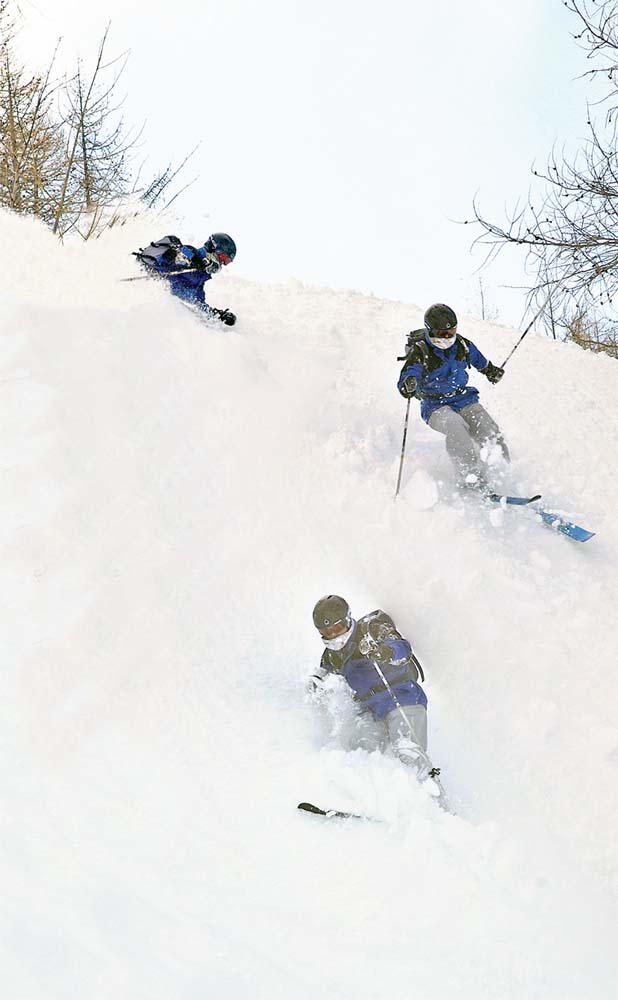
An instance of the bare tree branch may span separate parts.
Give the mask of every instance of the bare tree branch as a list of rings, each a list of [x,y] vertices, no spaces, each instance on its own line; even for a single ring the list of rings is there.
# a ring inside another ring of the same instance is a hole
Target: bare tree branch
[[[607,333],[611,319],[601,320],[599,314],[610,313],[618,290],[618,124],[614,120],[614,102],[603,123],[595,123],[588,105],[586,119],[588,137],[574,156],[552,150],[545,169],[532,168],[535,194],[506,214],[506,222],[498,223],[486,217],[475,198],[473,204],[474,220],[482,230],[475,243],[487,248],[485,266],[506,245],[518,245],[525,249],[527,269],[536,277],[529,294],[529,304],[541,302],[551,292],[543,316],[546,326],[555,337],[557,324],[569,337],[584,321]],[[578,19],[581,29],[574,37],[587,53],[587,59],[602,63],[587,71],[586,76],[606,75],[610,89],[604,100],[618,100],[618,0],[565,0],[565,5]]]
[[[110,24],[105,28],[92,72],[86,80],[79,60],[74,74],[60,83],[51,80],[57,47],[45,74],[30,76],[16,59],[12,47],[14,26],[9,14],[10,0],[0,0],[0,203],[19,213],[33,214],[43,219],[60,238],[73,230],[86,240],[124,217],[128,200],[132,195],[150,207],[161,199],[198,148],[194,148],[177,168],[170,165],[144,187],[139,187],[139,174],[133,179],[132,160],[143,130],[127,130],[122,116],[123,99],[117,97],[117,87],[128,59],[128,51],[110,59],[106,55]],[[168,206],[192,184],[192,180],[167,201]],[[51,106],[56,94],[60,98],[58,107]]]

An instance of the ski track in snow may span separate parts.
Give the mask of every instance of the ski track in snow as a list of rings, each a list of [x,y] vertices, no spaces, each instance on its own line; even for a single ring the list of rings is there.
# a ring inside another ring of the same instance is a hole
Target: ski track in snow
[[[423,425],[413,402],[401,497],[393,503],[405,406],[394,388],[406,332],[419,324],[422,309],[341,290],[252,283],[227,272],[211,282],[209,301],[239,314],[234,331],[203,328],[155,282],[120,283],[136,269],[128,253],[162,226],[143,217],[88,244],[62,247],[38,223],[3,214],[2,269],[7,287],[2,318],[2,569],[4,689],[0,705],[1,854],[0,953],[6,995],[19,1000],[196,1000],[208,996],[278,1000],[342,1000],[424,995],[436,1000],[609,1000],[615,996],[617,770],[615,623],[618,522],[613,511],[618,447],[618,363],[530,334],[512,358],[498,387],[473,374],[483,401],[502,426],[512,451],[510,492],[543,492],[543,500],[598,534],[581,546],[537,524],[531,511],[493,508],[452,497],[452,476],[441,439]],[[345,750],[351,703],[335,684],[329,710],[306,697],[306,681],[321,652],[310,618],[314,601],[325,592],[343,592],[358,615],[382,606],[411,640],[428,676],[430,750],[458,815],[443,815],[394,758]],[[517,338],[516,330],[465,319],[460,329],[500,364]],[[300,799],[380,817],[383,824],[326,820],[296,812]]]

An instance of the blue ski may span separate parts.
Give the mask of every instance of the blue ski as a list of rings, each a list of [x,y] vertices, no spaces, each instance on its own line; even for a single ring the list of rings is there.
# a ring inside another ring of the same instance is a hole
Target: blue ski
[[[541,499],[541,494],[530,497],[525,497],[506,495],[492,493],[487,495],[487,498],[492,501],[498,503],[505,503],[511,505],[526,505]]]
[[[539,508],[533,508],[544,524],[578,542],[586,542],[596,534],[568,520],[561,515]],[[523,497],[495,494],[497,493],[487,494],[487,499],[497,503],[503,503],[513,505],[526,505],[536,502],[541,498],[541,494],[530,497]]]
[[[561,515],[537,508],[536,511],[540,516],[544,524],[566,535],[570,538],[579,542],[586,542],[596,534],[566,519]]]

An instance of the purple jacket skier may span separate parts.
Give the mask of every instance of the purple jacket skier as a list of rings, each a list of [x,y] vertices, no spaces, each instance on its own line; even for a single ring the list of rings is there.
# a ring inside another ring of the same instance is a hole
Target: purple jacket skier
[[[182,243],[177,236],[166,236],[135,253],[137,259],[152,272],[156,273],[167,281],[173,295],[198,308],[209,318],[219,320],[226,325],[233,326],[237,317],[227,309],[219,309],[208,304],[205,300],[204,285],[225,266],[234,260],[236,253],[236,245],[231,237],[224,233],[213,233],[200,248]]]
[[[430,790],[442,799],[443,793],[438,779],[439,769],[434,767],[427,754],[427,696],[418,682],[419,674],[423,680],[422,667],[412,651],[410,643],[398,632],[392,619],[384,611],[376,610],[356,620],[352,617],[348,603],[343,597],[331,594],[319,599],[313,610],[313,620],[325,647],[318,670],[313,676],[313,684],[317,688],[330,673],[342,676],[352,690],[358,709],[360,739],[357,744],[364,749],[374,750],[385,744],[408,766],[412,768],[420,781],[431,781]]]

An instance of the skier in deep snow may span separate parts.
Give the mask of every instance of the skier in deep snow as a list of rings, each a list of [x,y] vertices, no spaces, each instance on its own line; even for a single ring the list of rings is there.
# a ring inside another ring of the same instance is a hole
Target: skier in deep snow
[[[230,327],[236,322],[236,316],[227,309],[218,309],[205,302],[204,283],[235,259],[236,247],[233,239],[226,233],[213,233],[200,248],[182,243],[177,236],[166,236],[152,243],[134,254],[142,264],[152,272],[166,279],[173,295],[198,308],[210,319],[217,319]]]
[[[313,622],[319,632],[325,647],[318,670],[312,677],[313,688],[317,691],[328,674],[342,675],[352,690],[359,709],[357,717],[357,746],[372,751],[389,745],[400,760],[412,769],[421,782],[429,781],[432,794],[442,797],[443,793],[438,779],[439,769],[435,768],[427,754],[427,698],[418,681],[419,673],[423,680],[422,669],[408,642],[397,630],[393,621],[384,611],[376,610],[354,621],[348,602],[340,596],[331,594],[319,599],[313,610]]]
[[[503,460],[509,462],[509,452],[500,428],[480,403],[478,390],[468,384],[468,369],[472,366],[481,372],[494,385],[503,377],[504,370],[488,361],[476,346],[457,332],[457,315],[448,305],[437,303],[428,308],[424,316],[424,330],[412,332],[409,336],[405,360],[398,382],[399,392],[406,398],[418,398],[421,402],[421,416],[428,426],[445,436],[447,451],[459,475],[460,484],[465,487],[487,489],[487,461],[496,445]]]

